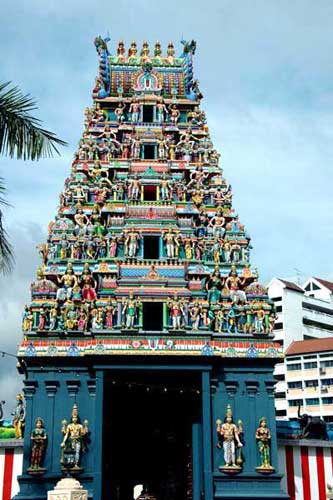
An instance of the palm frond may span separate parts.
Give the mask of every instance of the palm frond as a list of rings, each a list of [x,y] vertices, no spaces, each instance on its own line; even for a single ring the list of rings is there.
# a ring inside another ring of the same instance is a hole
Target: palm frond
[[[7,233],[3,225],[3,214],[0,208],[0,274],[8,274],[12,270],[14,262],[14,255],[13,248],[8,239]],[[6,190],[5,186],[2,178],[0,176],[0,205],[5,206],[10,205],[4,197]]]
[[[54,153],[60,154],[57,146],[67,146],[66,142],[56,137],[55,134],[42,128],[40,120],[30,115],[30,112],[37,109],[36,103],[29,94],[24,95],[18,87],[14,87],[8,88],[10,82],[0,83],[0,153],[8,156],[26,160],[36,160],[46,157],[52,157]]]

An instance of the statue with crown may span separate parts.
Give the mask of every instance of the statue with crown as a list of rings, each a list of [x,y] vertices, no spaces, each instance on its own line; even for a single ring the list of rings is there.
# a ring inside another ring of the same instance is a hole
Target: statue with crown
[[[62,469],[68,471],[68,470],[72,473],[79,473],[83,471],[83,469],[80,465],[81,455],[87,450],[87,438],[89,430],[88,427],[88,420],[84,420],[82,425],[80,421],[77,404],[75,403],[73,406],[71,421],[68,425],[65,419],[62,422],[62,433],[64,436],[61,446],[61,461]]]
[[[223,448],[224,454],[224,465],[218,468],[223,472],[232,473],[236,473],[241,470],[243,462],[242,456],[243,438],[243,434],[242,421],[240,420],[235,424],[233,420],[233,416],[230,404],[228,404],[226,413],[223,424],[221,419],[216,420],[218,440],[217,448]]]

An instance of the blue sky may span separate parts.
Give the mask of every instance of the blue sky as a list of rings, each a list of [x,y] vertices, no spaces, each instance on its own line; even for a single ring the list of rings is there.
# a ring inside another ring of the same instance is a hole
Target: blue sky
[[[47,224],[54,216],[65,177],[69,174],[71,163],[83,126],[84,108],[91,104],[91,91],[97,71],[97,59],[93,41],[95,35],[111,33],[111,51],[115,51],[118,39],[124,39],[127,48],[133,38],[140,44],[146,39],[153,45],[158,38],[165,51],[168,42],[173,40],[177,51],[181,51],[180,39],[196,39],[195,73],[204,96],[202,107],[206,112],[213,140],[221,155],[225,175],[233,187],[235,208],[252,237],[253,250],[252,261],[259,268],[261,280],[267,283],[273,276],[294,277],[296,267],[304,276],[313,275],[333,279],[330,257],[333,244],[332,219],[333,93],[332,37],[333,3],[329,0],[235,0],[181,1],[155,2],[147,0],[89,1],[35,0],[14,2],[3,0],[0,31],[1,81],[12,81],[37,99],[39,109],[37,113],[44,125],[70,144],[61,157],[32,163],[17,162],[6,158],[0,159],[0,173],[6,180],[11,209],[6,212],[7,228],[15,247],[17,262],[12,276],[1,279],[0,312],[1,348],[15,353],[20,337],[21,313],[25,302],[29,302],[29,286],[39,262],[36,245],[45,239]],[[0,398],[9,397],[17,384],[13,361],[0,357]]]

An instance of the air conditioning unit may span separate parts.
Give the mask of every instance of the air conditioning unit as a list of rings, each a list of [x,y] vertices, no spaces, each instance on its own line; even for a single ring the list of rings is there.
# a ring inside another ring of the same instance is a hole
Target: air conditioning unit
[[[326,369],[322,367],[320,367],[320,374],[322,375],[326,374]]]
[[[328,392],[328,387],[326,386],[322,386],[321,388],[321,392],[326,393]]]

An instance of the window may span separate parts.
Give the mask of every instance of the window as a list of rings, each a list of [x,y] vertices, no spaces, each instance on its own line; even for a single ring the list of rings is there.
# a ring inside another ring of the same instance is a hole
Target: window
[[[293,364],[287,364],[287,371],[292,371],[301,370],[301,363],[297,363]]]
[[[276,412],[275,412],[277,417],[283,417],[287,416],[287,414],[286,410],[276,410]]]
[[[156,186],[152,185],[145,185],[144,188],[144,200],[147,201],[156,201],[157,197],[157,191]]]
[[[321,385],[326,387],[329,386],[333,385],[333,379],[331,378],[327,378],[329,379],[322,379],[321,381]]]
[[[303,404],[303,400],[301,399],[294,399],[296,400],[292,400],[288,401],[289,408],[290,407],[296,407],[300,405],[301,407]]]
[[[317,366],[318,366],[316,361],[314,362],[305,362],[304,364],[304,368],[305,370],[317,368]]]
[[[315,406],[319,405],[319,398],[308,398],[310,399],[306,399],[305,402],[307,406]]]
[[[286,397],[286,393],[284,392],[276,392],[275,394],[275,398],[278,399],[285,399]]]
[[[147,331],[163,331],[163,303],[157,302],[148,302],[143,304],[143,329]]]
[[[156,158],[155,153],[155,146],[153,145],[144,145],[143,148],[144,159],[154,159]]]
[[[327,405],[332,405],[333,403],[333,397],[323,397],[322,400],[322,404]]]
[[[275,297],[271,298],[271,300],[275,302],[282,301],[282,297]]]
[[[302,381],[296,381],[294,382],[288,382],[288,389],[302,389]]]
[[[144,105],[143,108],[143,122],[148,123],[152,123],[153,121],[153,106],[151,105]]]
[[[331,353],[325,354],[320,354],[320,358],[323,358],[332,357],[333,355],[332,351]]]
[[[302,359],[307,359],[311,360],[310,359],[314,361],[316,361],[316,356],[312,355],[307,355],[302,357],[304,358]]]
[[[319,383],[318,384],[318,380],[308,380],[306,381],[305,382],[305,387],[318,387]]]
[[[323,368],[329,367],[333,367],[333,360],[326,360],[324,361],[320,361],[320,367]]]
[[[276,311],[277,313],[282,312],[282,305],[278,305],[276,308]]]
[[[275,323],[274,328],[274,330],[279,330],[283,329],[283,323],[281,322],[277,322],[279,323]]]
[[[159,257],[159,237],[157,236],[144,236],[143,243],[143,258],[146,259],[158,259]]]
[[[310,291],[311,289],[311,283],[309,283],[305,288],[306,291]]]

